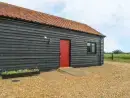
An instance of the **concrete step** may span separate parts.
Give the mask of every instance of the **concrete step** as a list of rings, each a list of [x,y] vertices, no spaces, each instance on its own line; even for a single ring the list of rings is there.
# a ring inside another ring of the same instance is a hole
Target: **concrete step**
[[[75,76],[85,76],[90,72],[86,72],[79,68],[66,67],[62,67],[57,70],[57,71],[69,74]]]

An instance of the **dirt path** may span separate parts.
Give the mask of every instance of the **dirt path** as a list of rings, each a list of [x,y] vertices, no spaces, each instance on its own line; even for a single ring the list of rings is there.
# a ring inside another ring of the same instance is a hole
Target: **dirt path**
[[[13,79],[4,80],[0,80],[0,98],[129,98],[130,96],[130,64],[126,63],[110,62],[104,62],[106,63],[102,66],[96,66],[91,67],[81,68],[80,69],[84,71],[89,72],[90,73],[86,76],[81,77],[77,77],[66,74],[61,73],[56,71],[49,72],[45,72],[37,76],[22,78],[16,78],[20,80],[20,82],[16,82],[16,83],[10,81]]]

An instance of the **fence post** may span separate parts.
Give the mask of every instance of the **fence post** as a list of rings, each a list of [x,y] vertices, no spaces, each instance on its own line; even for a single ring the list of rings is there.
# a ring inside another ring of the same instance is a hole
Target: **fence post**
[[[112,61],[114,59],[113,52],[112,54]]]

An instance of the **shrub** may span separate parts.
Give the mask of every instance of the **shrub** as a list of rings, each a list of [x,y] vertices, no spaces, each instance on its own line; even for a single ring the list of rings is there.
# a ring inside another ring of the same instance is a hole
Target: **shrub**
[[[114,50],[113,53],[115,54],[119,54],[124,52],[120,50],[119,50]]]

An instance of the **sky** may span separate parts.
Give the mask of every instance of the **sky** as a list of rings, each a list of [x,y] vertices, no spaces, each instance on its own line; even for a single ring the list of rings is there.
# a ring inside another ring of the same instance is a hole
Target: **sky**
[[[104,47],[105,52],[110,52],[114,50],[119,49],[125,52],[130,52],[130,43],[129,45],[130,39],[130,0],[37,0],[0,0],[1,2],[5,2],[11,4],[12,4],[23,7],[42,12],[58,16],[76,21],[87,24],[88,25],[105,35],[106,35],[104,42]]]

